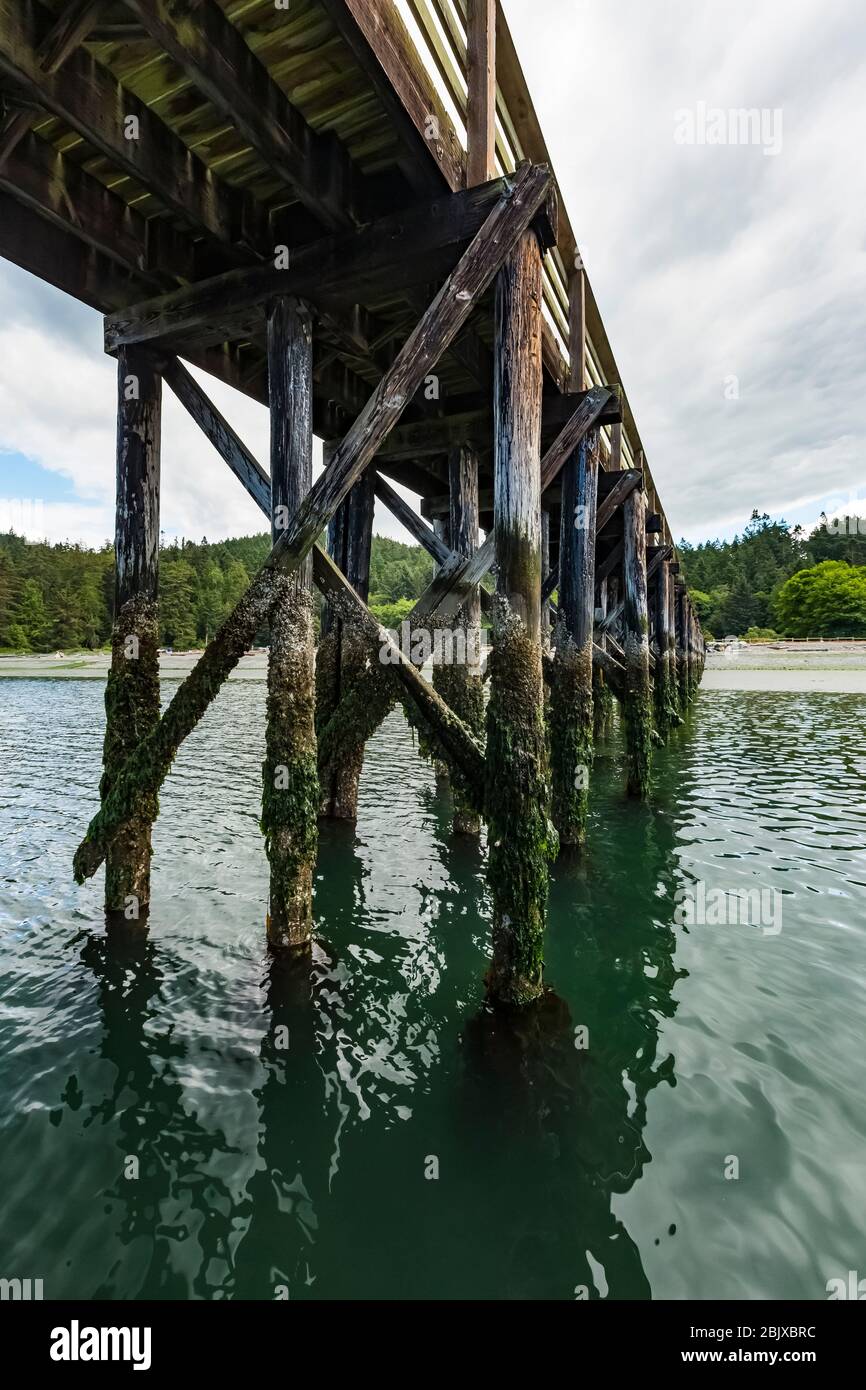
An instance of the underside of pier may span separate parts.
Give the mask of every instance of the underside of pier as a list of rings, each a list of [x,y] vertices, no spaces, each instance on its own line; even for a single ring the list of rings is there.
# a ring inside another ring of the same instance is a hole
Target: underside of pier
[[[173,758],[257,633],[270,632],[266,741],[261,816],[270,869],[267,933],[274,949],[307,949],[315,928],[313,886],[319,817],[354,818],[365,742],[399,700],[429,755],[452,781],[455,835],[486,834],[493,913],[489,995],[498,1006],[522,1007],[542,993],[548,867],[558,853],[579,852],[587,829],[593,747],[619,702],[625,742],[627,795],[650,797],[653,749],[683,722],[703,670],[703,639],[680,574],[672,537],[500,6],[486,0],[30,0],[0,0],[0,254],[102,313],[106,348],[119,364],[115,626],[100,807],[75,857],[79,880],[106,864],[106,910],[144,917],[150,897],[150,829]],[[274,542],[269,558],[160,717],[157,645],[161,396],[166,382],[264,514]],[[382,503],[436,560],[436,574],[410,616],[417,651],[386,634],[367,607],[374,502]],[[272,441],[267,469],[252,455],[185,365],[193,364],[269,407]],[[325,471],[313,482],[313,435],[325,440]],[[419,670],[430,644],[440,656],[430,683]],[[479,624],[488,624],[493,654],[482,668]],[[325,598],[316,644],[316,590]]]

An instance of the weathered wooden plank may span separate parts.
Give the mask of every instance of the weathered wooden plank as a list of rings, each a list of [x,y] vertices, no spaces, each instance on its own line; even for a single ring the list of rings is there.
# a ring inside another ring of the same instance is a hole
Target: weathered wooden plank
[[[406,112],[423,138],[431,156],[437,163],[452,190],[460,189],[464,185],[465,159],[454,127],[423,66],[395,5],[386,0],[344,0],[345,6],[370,47]]]
[[[583,391],[585,384],[586,329],[585,318],[585,272],[579,268],[573,276],[569,286],[569,367],[568,388],[569,392]]]
[[[490,596],[478,587],[459,613],[452,635],[459,655],[461,647],[465,659],[436,667],[434,681],[438,691],[479,741],[483,741],[485,717],[480,661],[482,593],[490,608]],[[479,533],[478,460],[476,452],[467,444],[450,450],[449,459],[449,492],[450,496],[449,541],[454,553],[469,557],[477,550]],[[454,802],[453,829],[456,834],[478,836],[482,822],[462,784],[462,778],[452,779]]]
[[[621,565],[623,556],[623,541],[618,541],[603,560],[597,563],[596,570],[596,580],[600,583],[608,578],[611,573]]]
[[[329,237],[292,252],[287,266],[268,263],[221,274],[131,307],[106,321],[105,344],[109,353],[124,343],[218,341],[246,333],[261,323],[263,308],[276,294],[303,295],[317,305],[354,304],[378,292],[399,290],[415,280],[428,282],[435,257],[442,256],[453,264],[515,182],[513,176],[467,192],[443,196],[433,202],[381,218],[360,230]]]
[[[425,148],[425,138],[413,123],[380,64],[366,36],[358,25],[344,0],[318,0],[373,86],[390,124],[400,141],[399,166],[410,187],[420,196],[442,192],[447,186],[438,165],[429,160]]]
[[[371,459],[432,365],[451,342],[496,271],[530,225],[546,194],[550,176],[547,170],[527,166],[519,172],[509,193],[501,199],[405,344],[391,368],[335,452],[329,466],[306,497],[249,588],[177,692],[150,738],[139,747],[75,854],[76,878],[91,876],[99,866],[129,804],[143,789],[157,792],[180,745],[195,726],[270,611],[277,576],[297,569],[338,507]]]
[[[72,0],[39,48],[40,65],[47,74],[56,72],[92,29],[104,4],[104,0]]]
[[[270,75],[215,0],[202,0],[196,7],[194,22],[171,0],[126,0],[127,5],[157,44],[177,62],[196,85],[298,197],[329,228],[359,225],[365,220],[361,179],[346,150],[333,134],[319,134],[312,129]]]
[[[381,475],[377,474],[375,478],[374,489],[376,497],[385,505],[392,514],[427,551],[440,564],[447,560],[451,553],[448,547],[414,510],[387,482]]]
[[[495,176],[495,113],[496,91],[495,23],[497,0],[468,0],[466,69],[467,91],[467,164],[466,179],[469,187]]]

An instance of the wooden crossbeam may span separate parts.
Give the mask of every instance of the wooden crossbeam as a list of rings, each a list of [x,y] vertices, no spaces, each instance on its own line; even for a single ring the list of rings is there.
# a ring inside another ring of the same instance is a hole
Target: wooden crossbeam
[[[443,745],[443,750],[471,782],[480,814],[483,797],[483,755],[471,734],[399,649],[339,568],[317,543],[313,548],[313,578],[317,587],[341,618],[361,628],[370,638],[379,659],[383,648],[388,649],[386,667],[405,690]],[[271,515],[271,479],[196,381],[176,357],[160,361],[163,377],[232,471],[269,519]],[[385,483],[381,489],[389,503],[397,496]],[[448,549],[433,536],[446,556]]]
[[[215,107],[232,123],[271,169],[288,184],[299,200],[330,229],[360,224],[365,220],[361,179],[345,148],[333,134],[316,133],[274,80],[215,0],[202,0],[196,7],[194,23],[173,0],[125,0],[127,6],[161,49],[167,52]]]
[[[509,192],[502,197],[397,356],[393,364],[335,452],[328,467],[304,499],[251,584],[172,699],[153,732],[141,742],[125,766],[75,854],[74,871],[79,882],[93,874],[101,864],[114,835],[144,794],[157,793],[183,740],[192,731],[268,615],[273,598],[275,576],[296,570],[369,462],[430,369],[453,340],[475,304],[524,232],[529,228],[550,187],[551,175],[546,167],[524,166],[516,175]]]
[[[648,564],[647,567],[647,583],[651,580],[656,573],[663,562],[673,554],[673,545],[663,545],[647,549]]]
[[[467,443],[482,448],[492,444],[493,424],[493,409],[486,404],[480,409],[463,411],[437,419],[407,422],[393,431],[381,452],[382,459],[410,459],[446,453],[452,448]],[[542,444],[549,445],[568,422],[585,392],[569,395],[551,394],[542,399]],[[617,384],[610,384],[611,399],[598,418],[598,425],[612,424],[621,417],[620,389]],[[447,511],[447,500],[443,494],[443,509]]]
[[[642,474],[640,470],[622,470],[616,476],[616,480],[604,499],[599,501],[596,522],[596,535],[600,533],[613,517],[618,509],[635,488],[642,485]]]
[[[435,560],[439,565],[450,559],[451,551],[434,531],[390,485],[381,475],[377,473],[374,484],[374,491],[376,496]]]
[[[412,619],[416,621],[435,615],[442,623],[457,613],[473,590],[494,563],[494,537],[488,536],[483,545],[470,558],[454,556],[441,569],[413,608]],[[555,479],[566,459],[577,446],[584,434],[597,423],[599,416],[613,394],[608,387],[594,387],[584,395],[564,427],[541,461],[541,490],[546,490]]]
[[[39,36],[51,27],[52,14],[36,0],[0,0],[0,72],[30,99],[65,122],[120,169],[144,185],[170,208],[221,244],[224,250],[251,238],[261,243],[264,224],[251,196],[222,182],[145,104],[120,83],[81,46],[70,53],[59,72],[45,73],[38,52]],[[125,138],[130,116],[137,122],[138,139]],[[247,259],[240,250],[234,259]]]
[[[452,266],[514,182],[513,176],[379,219],[360,230],[329,237],[292,252],[288,267],[277,269],[272,263],[230,271],[129,308],[106,322],[105,343],[107,352],[132,343],[182,344],[219,341],[246,334],[260,324],[264,307],[277,293],[304,296],[314,304],[354,304],[385,289],[390,293],[417,279],[428,281],[437,256]]]
[[[436,533],[390,485],[377,473],[374,484],[375,495],[440,565],[448,563],[452,560],[452,553]],[[491,606],[491,596],[485,589],[480,589],[481,607],[488,612]]]

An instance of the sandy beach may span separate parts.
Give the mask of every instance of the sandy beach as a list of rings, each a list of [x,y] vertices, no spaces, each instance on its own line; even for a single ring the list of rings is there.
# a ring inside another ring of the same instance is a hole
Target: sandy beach
[[[742,645],[708,653],[702,684],[703,691],[723,690],[846,693],[866,694],[866,642],[838,643]],[[106,679],[111,659],[107,653],[79,652],[60,656],[53,654],[0,657],[0,677],[27,679]],[[201,653],[194,651],[179,653],[162,653],[159,672],[164,680],[181,679],[190,671]],[[257,650],[242,658],[229,679],[260,681],[267,677],[267,650]]]

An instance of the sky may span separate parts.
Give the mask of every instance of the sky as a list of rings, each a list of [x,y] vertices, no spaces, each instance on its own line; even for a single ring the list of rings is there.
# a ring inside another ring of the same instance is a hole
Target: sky
[[[754,508],[810,528],[826,513],[866,512],[866,206],[863,153],[866,143],[866,32],[861,0],[553,0],[503,0],[506,12],[579,245],[673,534],[693,542],[740,533]],[[0,528],[99,546],[113,535],[115,365],[103,352],[101,316],[0,259]],[[163,413],[162,514],[165,535],[214,540],[264,529],[261,514],[166,388]],[[215,402],[265,466],[268,454],[268,415],[262,407],[197,372]],[[407,538],[387,513],[377,510],[377,532]],[[742,108],[759,113],[744,142],[735,114]]]

